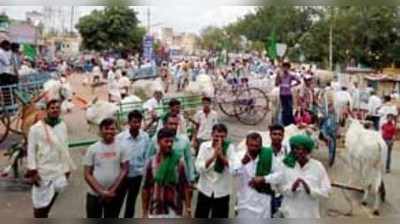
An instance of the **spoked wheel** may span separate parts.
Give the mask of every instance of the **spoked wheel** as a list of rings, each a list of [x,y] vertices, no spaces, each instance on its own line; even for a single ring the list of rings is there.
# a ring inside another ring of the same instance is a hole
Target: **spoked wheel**
[[[237,92],[236,92],[231,89],[227,87],[226,88],[222,88],[216,91],[215,95],[216,101],[221,111],[226,115],[231,117],[236,115],[234,107],[234,105],[237,101]]]
[[[3,94],[0,93],[0,143],[2,143],[7,137],[9,133],[10,129],[10,119],[7,106],[4,100],[3,99]]]
[[[0,117],[0,143],[4,142],[4,141],[8,136],[10,129],[10,119],[7,114],[2,111]]]
[[[246,125],[256,125],[263,121],[269,111],[269,100],[265,92],[257,88],[246,88],[241,91],[237,96],[236,103],[232,105],[234,105],[235,116],[237,117],[240,122]]]

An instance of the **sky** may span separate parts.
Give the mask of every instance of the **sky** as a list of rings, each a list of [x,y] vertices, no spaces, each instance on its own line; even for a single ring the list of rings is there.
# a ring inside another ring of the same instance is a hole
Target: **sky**
[[[217,26],[223,26],[235,21],[248,13],[253,12],[256,8],[253,6],[239,6],[216,4],[211,0],[204,0],[194,5],[192,4],[187,4],[187,0],[169,0],[167,4],[153,4],[150,8],[152,29],[156,30],[162,27],[172,27],[177,32],[189,32],[199,34],[203,28],[210,25]],[[6,12],[9,17],[17,19],[25,19],[25,13],[32,10],[41,11],[43,10],[43,6],[22,6],[0,6],[0,12]],[[139,20],[145,25],[147,21],[147,12],[148,6],[134,6],[135,11],[137,11]],[[96,8],[101,10],[102,6],[80,6],[75,9],[80,16],[86,15]],[[64,6],[65,11],[71,8]],[[77,17],[75,22],[78,20]],[[70,21],[70,19],[65,20]]]

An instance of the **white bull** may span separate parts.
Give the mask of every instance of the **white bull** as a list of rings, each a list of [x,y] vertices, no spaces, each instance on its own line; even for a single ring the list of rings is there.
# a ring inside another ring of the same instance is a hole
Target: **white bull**
[[[115,116],[117,112],[118,112],[119,108],[115,103],[113,103],[95,98],[92,102],[92,103],[87,106],[85,115],[89,125],[95,125],[95,126],[99,125],[102,120],[106,118],[116,117]]]
[[[44,106],[44,104],[50,100],[56,99],[61,101],[61,106],[62,112],[69,112],[73,107],[72,101],[72,97],[74,94],[71,87],[69,83],[64,80],[59,80],[51,79],[49,80],[43,84],[43,89],[45,93],[44,97],[42,99],[39,103],[39,105]]]
[[[308,128],[300,129],[295,125],[291,124],[293,125],[286,126],[285,129],[284,134],[284,138],[282,144],[286,146],[289,150],[290,148],[289,143],[289,139],[293,136],[300,134],[310,134],[315,141],[317,138],[317,132],[312,129],[314,128]],[[268,148],[271,144],[270,134],[269,131],[262,132],[258,131],[251,131],[249,133],[251,132],[255,132],[260,134],[262,138],[263,146]],[[246,151],[246,139],[244,139],[238,144],[237,151],[239,157],[237,158],[241,158],[245,155]]]
[[[148,80],[144,79],[135,81],[132,85],[133,91],[136,95],[138,95],[144,100],[152,97],[155,91],[160,91],[164,92],[163,84],[161,78],[157,78],[153,80]]]
[[[86,119],[90,126],[90,130],[93,130],[93,126],[99,125],[102,120],[106,118],[115,118],[117,113],[118,112],[124,115],[135,109],[138,109],[138,105],[143,101],[140,98],[134,95],[131,95],[126,97],[122,100],[120,104],[113,103],[95,98],[86,108]],[[125,118],[122,119],[125,120]]]
[[[192,82],[190,82],[188,86],[185,88],[185,92],[186,92],[197,95],[205,95],[211,97],[213,96],[214,92],[214,88],[212,80],[210,76],[206,74],[199,74],[196,78],[196,80]]]
[[[360,121],[350,118],[348,120],[348,128],[345,137],[345,146],[348,151],[348,159],[353,172],[351,172],[360,178],[361,186],[364,191],[362,202],[363,205],[366,205],[369,192],[371,190],[375,197],[373,208],[374,210],[374,215],[379,215],[379,211],[380,201],[378,193],[384,193],[383,181],[384,169],[384,163],[387,151],[387,147],[383,139],[379,133],[373,130],[369,130],[364,128]],[[354,176],[350,180],[350,184],[352,184]],[[382,197],[383,201],[384,197]]]

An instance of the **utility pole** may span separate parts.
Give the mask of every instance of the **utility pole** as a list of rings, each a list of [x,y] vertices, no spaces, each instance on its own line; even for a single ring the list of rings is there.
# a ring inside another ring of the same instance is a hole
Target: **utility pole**
[[[74,19],[74,6],[71,6],[71,16],[70,27],[70,31],[71,37],[73,35],[73,31]]]
[[[332,71],[333,71],[333,27],[334,11],[333,7],[330,8],[331,14],[330,23],[329,40],[329,70]]]
[[[147,28],[149,35],[151,32],[151,14],[150,5],[147,9]]]

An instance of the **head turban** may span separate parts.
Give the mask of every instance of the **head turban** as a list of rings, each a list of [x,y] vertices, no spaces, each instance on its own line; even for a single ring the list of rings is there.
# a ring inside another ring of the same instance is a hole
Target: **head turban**
[[[284,159],[283,162],[286,166],[293,168],[294,167],[296,162],[296,158],[293,152],[295,148],[299,148],[300,147],[305,149],[311,152],[314,147],[314,142],[309,136],[305,135],[298,135],[291,137],[289,140],[290,145],[292,150],[291,151]]]
[[[313,140],[307,135],[296,135],[292,137],[289,140],[290,145],[292,149],[296,148],[301,147],[309,151],[310,152],[313,150],[314,146],[315,145]]]

